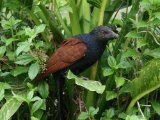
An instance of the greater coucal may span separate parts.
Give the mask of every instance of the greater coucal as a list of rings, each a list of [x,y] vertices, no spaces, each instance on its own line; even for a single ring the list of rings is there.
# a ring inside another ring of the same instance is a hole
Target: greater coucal
[[[62,89],[66,71],[70,69],[74,74],[78,74],[82,72],[86,69],[92,65],[98,60],[99,60],[103,53],[108,42],[109,41],[118,37],[118,35],[112,31],[112,29],[106,26],[98,26],[90,32],[86,34],[82,34],[74,36],[65,40],[50,58],[46,65],[46,70],[41,74],[37,77],[36,81],[44,79],[45,77],[51,73],[54,73],[54,78],[56,82],[58,93],[56,94],[60,95],[62,93]],[[60,113],[60,118],[58,119],[62,119],[61,112],[62,114],[61,107],[61,96],[59,96],[58,99],[58,109]]]

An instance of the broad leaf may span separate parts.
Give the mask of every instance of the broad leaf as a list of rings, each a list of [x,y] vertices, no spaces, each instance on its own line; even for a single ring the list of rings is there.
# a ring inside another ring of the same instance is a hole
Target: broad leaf
[[[30,79],[33,80],[37,75],[40,69],[40,67],[38,63],[37,62],[32,64],[31,65],[29,68],[28,74]]]
[[[116,63],[116,59],[112,56],[109,56],[108,59],[108,63],[111,68],[117,69]]]
[[[136,50],[129,48],[127,50],[122,53],[122,59],[130,57],[132,57],[134,60],[140,56],[138,52]]]
[[[41,108],[41,107],[45,101],[42,99],[39,100],[35,102],[34,103],[32,106],[31,113],[32,111],[32,114]]]
[[[3,88],[1,91],[0,89],[0,101],[4,98],[5,94],[4,95],[5,91]]]
[[[0,82],[0,90],[6,89],[10,89],[11,87],[8,83]]]
[[[38,26],[36,26],[35,30],[36,28],[36,34],[38,34],[44,31],[44,30],[46,26],[45,24],[41,24]]]
[[[160,58],[160,48],[155,48],[157,49],[149,50],[151,49],[146,49],[144,52],[145,55],[147,55],[151,56],[155,58]]]
[[[114,72],[114,70],[110,68],[104,68],[103,71],[103,76],[105,77],[113,74]]]
[[[70,71],[69,70],[67,77],[69,79],[75,79],[75,83],[78,85],[83,87],[90,91],[95,91],[100,94],[102,94],[103,93],[105,89],[105,85],[102,85],[100,82],[91,80],[83,80],[83,79],[76,76]]]
[[[41,82],[38,86],[38,90],[39,92],[42,97],[42,98],[46,99],[48,97],[49,93],[49,87],[47,83],[45,82]]]
[[[17,66],[16,68],[11,71],[11,73],[14,77],[19,75],[23,73],[26,73],[28,71],[28,67],[23,67]]]
[[[113,91],[106,91],[106,99],[107,101],[111,100],[115,98],[117,98],[117,93],[116,93]]]
[[[34,59],[34,57],[28,54],[25,54],[18,56],[16,62],[14,63],[21,65],[26,65],[33,61]]]
[[[82,113],[78,116],[78,120],[85,120],[89,117],[87,113],[85,112],[80,112]]]
[[[121,77],[115,77],[116,87],[117,88],[122,86],[125,82],[125,78]]]
[[[143,37],[138,33],[135,31],[131,31],[124,37],[133,38],[137,38],[138,39]]]
[[[14,38],[11,38],[7,39],[5,43],[6,43],[6,46],[10,45],[11,43],[18,40],[19,39]]]
[[[26,41],[24,42],[22,42],[18,43],[18,48],[16,49],[16,53],[17,57],[22,51],[24,52],[28,52],[30,50],[30,46],[33,44]]]
[[[13,98],[12,98],[6,102],[2,107],[0,110],[0,120],[9,120],[14,114],[18,109],[22,103],[24,101],[18,101],[17,99]]]

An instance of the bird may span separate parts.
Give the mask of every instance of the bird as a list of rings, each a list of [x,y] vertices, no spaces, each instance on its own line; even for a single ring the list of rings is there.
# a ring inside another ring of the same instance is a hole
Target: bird
[[[52,73],[53,75],[54,73],[54,79],[56,83],[58,100],[58,110],[60,115],[59,116],[59,120],[61,120],[63,119],[61,114],[62,112],[62,107],[61,102],[62,98],[61,95],[63,91],[63,87],[65,79],[66,73],[69,69],[70,70],[76,75],[80,74],[81,73],[88,68],[98,61],[101,57],[106,47],[107,43],[111,40],[118,38],[118,34],[115,33],[110,27],[106,26],[98,26],[96,27],[88,33],[76,35],[67,39],[62,42],[60,46],[51,56],[46,64],[46,69],[36,78],[36,82],[39,81],[44,80],[46,76],[47,76]]]

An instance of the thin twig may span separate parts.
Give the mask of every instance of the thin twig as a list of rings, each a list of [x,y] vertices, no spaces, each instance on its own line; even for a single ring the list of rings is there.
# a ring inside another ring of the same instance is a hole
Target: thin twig
[[[137,102],[138,110],[139,110],[143,118],[145,119],[145,117],[140,107],[140,105],[138,101]]]

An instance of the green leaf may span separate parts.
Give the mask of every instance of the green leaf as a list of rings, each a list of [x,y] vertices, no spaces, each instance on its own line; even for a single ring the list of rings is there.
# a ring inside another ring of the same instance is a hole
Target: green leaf
[[[15,52],[9,51],[7,51],[6,55],[9,59],[10,61],[14,61],[15,59]]]
[[[30,79],[33,80],[37,75],[40,69],[40,67],[38,63],[37,62],[32,64],[31,65],[29,68],[28,74]]]
[[[8,89],[12,88],[11,87],[8,83],[0,82],[0,90]]]
[[[148,44],[146,42],[144,39],[138,39],[137,42],[137,48],[140,48]]]
[[[5,94],[4,95],[5,91],[3,88],[1,91],[0,89],[0,101],[4,98]]]
[[[93,117],[98,113],[99,109],[100,108],[96,108],[96,109],[93,107],[89,107],[89,112],[88,110],[89,115]]]
[[[140,56],[138,52],[136,50],[129,48],[128,48],[126,52],[125,50],[122,54],[122,59],[130,57],[132,57],[134,60]]]
[[[31,120],[39,120],[39,119],[33,116],[31,116]]]
[[[36,96],[32,98],[32,101],[36,101],[41,100],[41,98],[37,96]]]
[[[111,99],[117,98],[117,93],[116,93],[113,91],[106,91],[106,101],[113,100]]]
[[[135,31],[131,31],[124,37],[133,38],[137,38],[138,39],[143,38],[140,34]]]
[[[116,87],[117,88],[121,86],[125,83],[125,78],[121,77],[115,77]]]
[[[19,56],[18,56],[16,61],[14,62],[17,64],[22,65],[26,65],[33,61],[34,59],[34,57],[28,54],[24,54]]]
[[[85,112],[80,112],[82,113],[78,116],[78,120],[85,120],[89,117],[87,113]]]
[[[104,68],[103,71],[103,76],[105,77],[113,74],[114,72],[114,70],[109,68]]]
[[[27,99],[30,103],[31,102],[34,94],[34,93],[33,89],[31,92],[30,90],[28,94],[27,95]]]
[[[160,103],[156,102],[151,102],[152,104],[153,109],[155,110],[158,115],[160,115]]]
[[[42,97],[42,98],[46,99],[48,97],[49,93],[49,87],[47,83],[45,82],[41,82],[38,86],[38,90],[39,92]]]
[[[32,41],[39,33],[43,32],[46,26],[45,24],[41,24],[38,26],[36,26],[32,29],[28,27],[29,28],[25,28],[25,34],[29,36],[30,38],[29,37],[29,42],[33,42]]]
[[[107,110],[107,118],[110,119],[115,115],[114,109],[113,108],[109,108],[111,109]]]
[[[13,29],[13,28],[17,23],[21,22],[21,20],[17,20],[13,17],[11,17],[8,21],[4,20],[2,20],[1,24],[4,30],[5,29]]]
[[[44,100],[40,99],[42,100],[39,100],[35,102],[34,103],[32,106],[31,113],[32,111],[32,114],[38,110],[40,109],[43,104]]]
[[[30,46],[33,44],[26,41],[24,42],[22,42],[18,43],[18,48],[16,49],[16,53],[17,57],[22,51],[24,52],[28,52],[30,50]]]
[[[22,103],[24,101],[19,101],[16,99],[12,97],[12,98],[5,103],[0,110],[0,120],[9,120],[14,114],[18,109]]]
[[[118,117],[119,118],[124,119],[128,116],[123,112],[119,114]]]
[[[25,35],[29,35],[27,36],[34,38],[36,37],[36,30],[34,29],[30,29],[32,28],[28,27],[24,29],[25,31]]]
[[[10,74],[10,72],[0,72],[0,76],[3,77],[4,77]]]
[[[6,51],[6,46],[1,46],[0,49],[0,58],[3,57],[3,56]]]
[[[156,18],[158,18],[160,21],[160,12],[155,12],[154,14]]]
[[[113,56],[109,56],[108,59],[108,63],[111,68],[117,69],[116,62],[115,58]]]
[[[14,77],[19,75],[23,73],[27,73],[28,69],[28,67],[23,67],[17,66],[16,68],[11,71],[11,73]]]
[[[151,56],[155,58],[160,58],[160,48],[155,48],[157,49],[149,50],[151,49],[147,49],[144,51],[144,55],[148,55]]]
[[[148,27],[149,24],[147,22],[143,21],[138,21],[137,27],[140,28],[144,27]]]
[[[37,110],[34,114],[35,117],[39,119],[37,120],[41,120],[43,116],[44,112],[43,110]]]
[[[122,60],[117,66],[119,68],[124,68],[122,69],[131,68],[132,67],[131,63],[127,62],[129,61]]]
[[[46,26],[45,24],[41,24],[38,26],[36,26],[35,30],[36,28],[36,34],[38,34],[44,31]]]
[[[76,76],[70,71],[69,71],[67,75],[67,78],[70,79],[75,79],[75,83],[78,85],[83,87],[90,91],[94,91],[100,94],[102,94],[103,93],[105,89],[105,85],[103,85],[99,82],[97,81],[87,80],[83,80],[83,79]]]
[[[15,38],[10,38],[8,39],[7,39],[5,43],[6,45],[7,46],[11,44],[13,42],[19,40]]]

